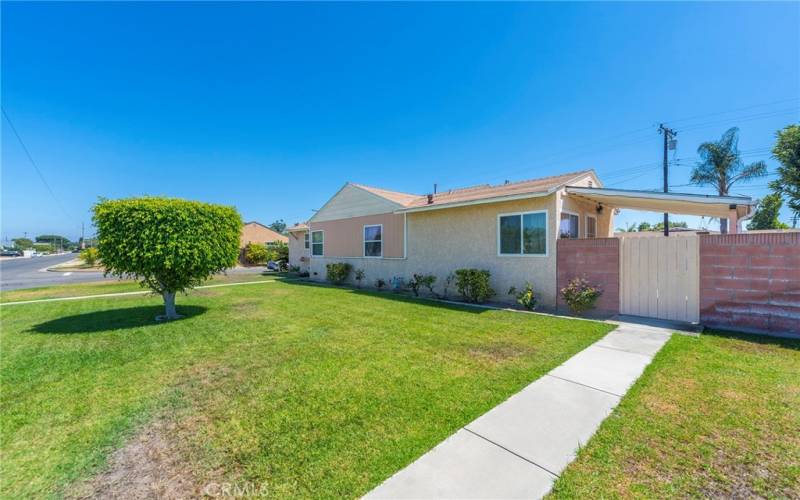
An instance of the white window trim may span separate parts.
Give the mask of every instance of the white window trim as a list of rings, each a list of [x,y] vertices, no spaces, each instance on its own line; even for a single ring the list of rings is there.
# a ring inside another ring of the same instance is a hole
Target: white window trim
[[[581,233],[580,228],[581,230],[580,218],[581,220],[580,214],[569,210],[562,209],[560,213],[564,213],[578,217],[577,218],[578,224],[577,233],[577,237],[573,239],[580,239],[581,237]],[[574,238],[561,238],[560,224],[561,222],[561,217],[559,214],[559,219],[557,225],[558,232],[557,233],[559,239],[572,239]]]
[[[497,252],[497,257],[509,257],[513,258],[517,257],[530,258],[534,258],[549,257],[549,210],[543,210],[529,211],[523,212],[501,213],[497,215],[496,226]],[[522,249],[524,249],[524,227],[521,225],[521,252],[512,254],[505,253],[501,253],[501,240],[500,221],[501,217],[512,216],[519,216],[521,217],[528,214],[539,214],[541,213],[545,214],[545,253],[541,254],[530,254],[522,253]]]
[[[599,236],[597,236],[598,221],[596,216],[587,214],[585,217],[586,219],[584,233],[584,238],[589,239],[595,239]],[[594,220],[595,228],[595,234],[594,236],[590,238],[588,234],[589,225],[588,220],[588,219],[592,219]]]
[[[325,257],[325,245],[324,243],[325,239],[324,234],[324,230],[314,230],[310,231],[311,235],[310,240],[310,251],[311,257]],[[321,244],[323,250],[321,255],[315,255],[313,249],[314,248],[313,233],[317,233],[317,232],[322,234],[322,241],[316,244]]]
[[[362,258],[383,258],[383,239],[384,233],[383,228],[383,224],[366,224],[362,226]],[[366,256],[366,243],[369,242],[380,242],[381,252],[379,256]],[[376,226],[380,227],[381,240],[366,240],[366,228],[369,227],[376,227]]]

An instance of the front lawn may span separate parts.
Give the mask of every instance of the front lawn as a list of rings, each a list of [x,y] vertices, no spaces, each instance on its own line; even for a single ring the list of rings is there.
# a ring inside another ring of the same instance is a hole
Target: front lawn
[[[39,287],[0,291],[0,303],[79,296],[148,290],[143,288],[135,281],[110,278],[106,280],[84,283],[76,283]],[[278,273],[231,273],[216,275],[202,284],[208,285],[254,281],[269,279],[279,276]]]
[[[679,498],[702,497],[729,498],[800,498],[800,342],[706,331],[699,339],[674,335],[617,408],[557,482],[552,496],[562,498]]]
[[[109,478],[166,468],[180,484],[162,485],[166,490],[197,493],[210,481],[250,482],[265,487],[271,496],[352,497],[365,493],[461,427],[610,331],[606,324],[446,305],[400,298],[392,295],[276,281],[271,283],[199,290],[178,299],[178,310],[186,319],[158,325],[153,319],[161,310],[160,298],[137,296],[9,306],[1,308],[0,371],[3,392],[0,407],[2,449],[0,496],[9,497],[79,495],[98,491],[92,476],[117,467],[130,467]],[[141,463],[158,459],[160,465]]]

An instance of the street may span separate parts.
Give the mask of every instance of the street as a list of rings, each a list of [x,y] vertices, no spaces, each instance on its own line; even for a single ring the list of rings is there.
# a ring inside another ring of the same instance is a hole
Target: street
[[[0,290],[8,290],[37,287],[50,285],[97,281],[105,279],[102,272],[52,272],[45,269],[77,258],[78,254],[68,253],[66,254],[52,255],[29,258],[17,258],[0,260]]]
[[[53,255],[29,258],[17,258],[0,260],[0,290],[11,290],[61,284],[65,284],[107,280],[114,280],[114,277],[104,277],[102,272],[89,272],[85,271],[71,272],[59,272],[47,271],[48,268],[67,262],[78,257],[78,254],[69,253],[67,254]],[[237,267],[227,270],[225,274],[261,274],[266,270],[262,265],[252,267]]]

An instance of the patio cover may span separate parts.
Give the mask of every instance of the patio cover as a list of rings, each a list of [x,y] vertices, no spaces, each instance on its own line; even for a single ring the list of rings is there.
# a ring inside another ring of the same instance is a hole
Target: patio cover
[[[623,208],[667,213],[740,219],[746,218],[751,214],[755,203],[750,197],[742,196],[725,196],[679,193],[673,193],[603,188],[567,186],[565,191],[570,195],[585,199],[610,208]]]

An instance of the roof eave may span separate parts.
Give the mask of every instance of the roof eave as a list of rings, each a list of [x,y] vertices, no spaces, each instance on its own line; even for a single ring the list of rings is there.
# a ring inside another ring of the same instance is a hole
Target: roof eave
[[[593,188],[578,186],[565,186],[567,193],[584,194],[590,194],[650,199],[677,200],[683,200],[693,202],[712,204],[718,204],[722,203],[742,205],[754,205],[752,198],[741,196],[723,196],[688,193],[669,193],[629,190],[624,190],[605,188]]]

